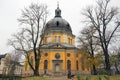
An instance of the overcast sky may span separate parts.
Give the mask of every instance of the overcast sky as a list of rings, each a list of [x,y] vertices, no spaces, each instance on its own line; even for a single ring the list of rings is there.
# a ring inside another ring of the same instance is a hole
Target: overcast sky
[[[11,36],[11,35],[15,33],[19,30],[20,26],[17,20],[21,15],[21,9],[24,9],[24,7],[28,7],[32,2],[35,3],[44,3],[48,5],[48,8],[50,13],[48,17],[47,21],[53,18],[55,13],[56,12],[54,12],[57,6],[57,1],[59,1],[59,6],[62,11],[61,16],[62,14],[62,18],[63,18],[69,22],[70,24],[74,35],[78,36],[79,33],[82,28],[83,27],[84,27],[82,23],[81,22],[81,21],[83,18],[80,13],[84,7],[85,8],[87,6],[91,5],[95,5],[96,0],[0,0],[0,54],[4,54],[11,51],[11,48],[5,44],[7,44],[7,38],[8,40]],[[111,1],[111,5],[112,5],[116,6],[120,8],[120,0],[113,0]]]

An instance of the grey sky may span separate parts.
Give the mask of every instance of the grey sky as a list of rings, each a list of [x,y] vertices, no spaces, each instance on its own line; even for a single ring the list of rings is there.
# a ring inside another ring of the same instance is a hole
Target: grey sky
[[[80,13],[80,11],[84,8],[89,5],[94,5],[96,0],[0,0],[0,54],[4,54],[5,53],[10,52],[11,48],[6,45],[7,41],[7,39],[9,39],[13,33],[16,33],[19,29],[20,27],[18,21],[17,23],[17,18],[19,18],[21,14],[21,9],[24,9],[24,7],[28,7],[32,2],[35,3],[44,3],[48,5],[48,7],[50,14],[48,17],[47,21],[53,18],[54,16],[54,10],[56,9],[57,5],[57,1],[59,1],[60,8],[62,11],[61,16],[62,14],[62,17],[70,23],[73,33],[73,35],[74,33],[77,37],[79,33],[83,26],[83,25],[80,21],[83,19]],[[114,5],[119,7],[120,9],[120,0],[112,0],[111,3],[111,5]]]

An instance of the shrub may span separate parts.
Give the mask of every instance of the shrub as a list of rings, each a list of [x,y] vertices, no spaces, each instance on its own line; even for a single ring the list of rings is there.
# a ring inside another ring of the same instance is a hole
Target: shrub
[[[78,80],[80,80],[80,76],[78,74],[77,79]]]

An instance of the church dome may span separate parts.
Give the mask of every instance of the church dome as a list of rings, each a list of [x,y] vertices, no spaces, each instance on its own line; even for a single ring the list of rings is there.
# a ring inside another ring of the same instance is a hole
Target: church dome
[[[57,9],[55,11],[55,17],[47,22],[47,23],[44,29],[45,33],[52,32],[50,31],[57,32],[65,32],[71,34],[72,34],[72,31],[70,25],[66,20],[61,17],[61,11],[58,6]]]

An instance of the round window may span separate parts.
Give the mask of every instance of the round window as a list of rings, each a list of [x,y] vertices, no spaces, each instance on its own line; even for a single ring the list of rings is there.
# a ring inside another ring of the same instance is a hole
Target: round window
[[[43,54],[46,56],[48,56],[48,53]]]
[[[58,53],[56,53],[55,56],[55,58],[59,59],[60,58],[60,54]]]
[[[67,53],[67,57],[70,57],[70,53]]]

